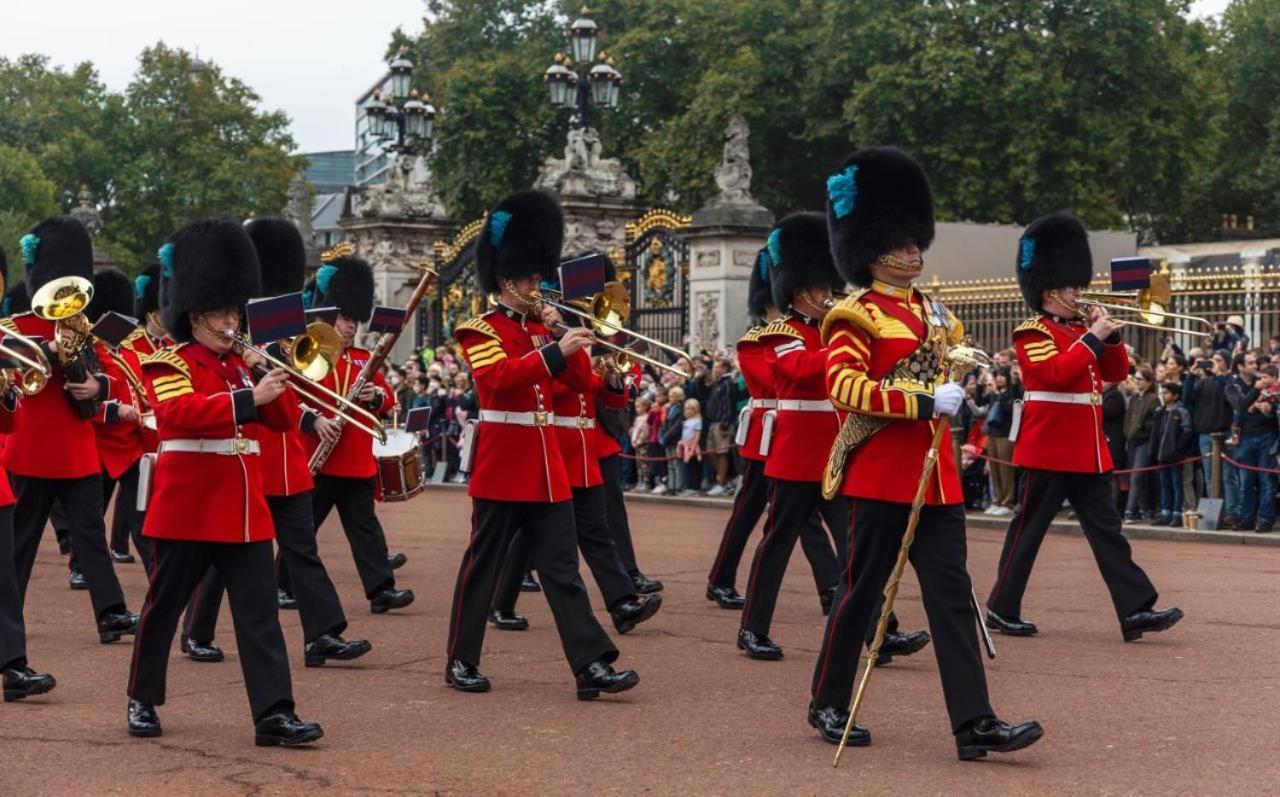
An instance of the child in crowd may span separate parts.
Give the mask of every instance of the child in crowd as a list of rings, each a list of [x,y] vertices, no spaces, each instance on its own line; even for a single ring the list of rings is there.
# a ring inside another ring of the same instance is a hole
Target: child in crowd
[[[634,401],[635,415],[629,435],[631,444],[636,453],[643,456],[647,454],[650,435],[650,413],[652,406],[651,400],[643,396],[639,396]],[[648,490],[653,486],[647,482],[646,477],[649,471],[644,467],[642,462],[637,461],[637,482],[633,489],[638,490]]]
[[[1191,416],[1181,401],[1182,383],[1169,381],[1161,385],[1160,394],[1161,405],[1156,410],[1153,420],[1151,438],[1151,457],[1157,464],[1164,465],[1181,462],[1196,455],[1198,449],[1197,437],[1192,427]],[[1161,468],[1158,472],[1161,501],[1160,515],[1151,522],[1157,526],[1181,525],[1181,510],[1194,508],[1194,463]]]
[[[671,386],[668,391],[668,401],[659,434],[665,456],[668,462],[668,482],[663,491],[677,494],[683,490],[685,485],[684,470],[677,448],[682,435],[686,394],[681,386]]]
[[[684,403],[684,417],[681,438],[676,447],[685,470],[685,488],[679,495],[695,495],[701,483],[701,463],[700,440],[703,427],[700,404],[697,399],[689,398]]]
[[[662,494],[667,491],[666,484],[669,470],[665,458],[665,449],[661,442],[661,427],[665,417],[669,394],[665,386],[658,384],[654,386],[654,398],[650,413],[647,441],[644,452],[649,459],[647,468],[653,494]]]

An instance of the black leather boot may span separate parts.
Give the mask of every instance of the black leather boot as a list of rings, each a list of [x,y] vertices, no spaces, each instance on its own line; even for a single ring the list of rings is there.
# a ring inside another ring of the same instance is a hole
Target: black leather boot
[[[255,726],[255,745],[260,747],[275,746],[297,746],[311,743],[323,737],[324,733],[319,724],[300,720],[292,710],[280,710],[269,713],[258,721]]]
[[[611,609],[610,612],[615,628],[619,634],[625,634],[633,630],[635,626],[653,617],[658,611],[662,604],[662,594],[649,594],[622,601]]]
[[[139,616],[124,609],[115,609],[106,611],[97,621],[100,643],[107,644],[119,640],[123,635],[136,633]]]
[[[27,665],[9,667],[3,671],[3,702],[12,702],[51,691],[56,685],[56,680],[50,674],[38,673]]]
[[[181,651],[194,661],[210,663],[222,662],[225,658],[222,650],[211,642],[205,642],[184,638],[181,643]]]
[[[887,633],[880,649],[876,663],[876,667],[886,665],[896,656],[909,656],[919,651],[929,644],[931,638],[928,632],[922,631],[903,633]]]
[[[529,626],[529,622],[525,617],[513,611],[493,610],[490,615],[489,622],[495,629],[511,631],[526,630]]]
[[[766,636],[756,634],[744,628],[740,628],[737,641],[737,647],[746,652],[749,657],[758,660],[779,660],[783,658],[783,649]]]
[[[161,725],[154,706],[130,698],[127,710],[127,724],[128,734],[133,737],[144,738],[157,737],[161,735],[162,731]]]
[[[994,717],[988,717],[975,722],[955,734],[959,760],[971,760],[985,757],[988,752],[1012,752],[1026,747],[1038,741],[1043,735],[1043,730],[1038,722],[1031,721],[1010,725]]]
[[[372,646],[370,642],[364,639],[344,640],[339,634],[325,633],[306,643],[304,650],[304,662],[306,667],[322,667],[329,659],[345,661],[357,659],[370,651]]]
[[[843,735],[845,726],[849,718],[849,712],[844,707],[830,706],[819,707],[811,701],[808,710],[808,721],[812,728],[817,729],[824,740],[832,744],[839,744]],[[870,732],[864,727],[854,724],[850,730],[847,746],[859,747],[868,746],[871,742]]]
[[[986,622],[988,628],[1010,636],[1033,636],[1038,632],[1038,628],[1030,621],[1020,618],[1006,618],[992,611],[987,611]]]
[[[637,593],[641,595],[645,595],[663,591],[664,586],[660,580],[650,578],[641,572],[637,571],[631,574],[632,581]]]
[[[596,699],[602,692],[612,694],[628,690],[636,686],[639,681],[639,676],[634,670],[614,671],[612,667],[602,661],[597,661],[590,664],[576,674],[577,699],[582,700]]]
[[[708,584],[706,592],[706,598],[716,603],[720,608],[734,610],[741,610],[745,604],[745,598],[732,587],[719,587]]]
[[[489,679],[480,673],[476,666],[454,659],[449,662],[445,674],[445,681],[447,685],[459,691],[466,692],[487,692],[491,687]]]
[[[1182,619],[1183,613],[1179,608],[1175,607],[1161,611],[1148,610],[1135,613],[1121,620],[1123,638],[1125,642],[1137,641],[1146,633],[1155,633],[1167,630]]]
[[[379,614],[395,609],[403,608],[413,603],[415,596],[412,590],[400,590],[393,587],[384,587],[370,599],[371,610],[373,614]]]

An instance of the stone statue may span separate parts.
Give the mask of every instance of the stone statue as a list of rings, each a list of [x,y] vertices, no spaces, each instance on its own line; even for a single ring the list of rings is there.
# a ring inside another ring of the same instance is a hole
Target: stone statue
[[[443,205],[430,183],[425,161],[419,156],[400,153],[396,157],[386,171],[386,180],[383,184],[354,189],[352,196],[352,214],[359,217],[414,218],[445,218],[445,211]]]
[[[749,128],[745,119],[739,114],[733,114],[726,127],[722,159],[715,171],[715,180],[720,192],[711,205],[756,205],[755,201],[750,192],[752,169],[750,165],[749,140]]]
[[[78,195],[78,206],[71,211],[70,215],[79,221],[88,231],[91,237],[96,235],[102,231],[103,225],[101,216],[93,201],[93,194],[83,185]]]
[[[563,158],[547,158],[535,183],[536,187],[549,189],[563,196],[611,197],[623,199],[634,199],[636,195],[636,182],[629,176],[617,158],[602,158],[602,146],[597,131],[592,128],[576,128],[569,131]]]
[[[713,351],[718,348],[720,338],[719,331],[719,294],[714,292],[699,292],[698,297],[698,305],[697,332],[696,336],[699,340],[702,348]]]

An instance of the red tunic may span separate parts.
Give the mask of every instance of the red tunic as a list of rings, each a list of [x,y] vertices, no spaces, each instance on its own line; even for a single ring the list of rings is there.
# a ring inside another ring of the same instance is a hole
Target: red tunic
[[[131,365],[135,374],[141,375],[141,358],[148,356],[161,348],[173,347],[173,341],[167,337],[159,340],[151,337],[144,328],[140,328],[127,338],[121,345],[120,353],[122,358]],[[158,436],[154,430],[141,426],[140,433],[143,450],[147,453],[155,453],[158,445]]]
[[[599,462],[599,441],[601,437],[595,430],[579,426],[569,427],[559,425],[561,419],[589,419],[594,422],[597,416],[597,398],[602,399],[606,406],[615,409],[624,406],[627,400],[625,391],[610,389],[604,379],[593,372],[589,358],[575,357],[569,359],[570,366],[564,373],[563,381],[558,380],[553,384],[552,405],[557,418],[556,433],[571,487],[576,488],[594,487],[603,483]]]
[[[1128,376],[1128,354],[1118,335],[1110,342],[1099,341],[1084,324],[1043,315],[1022,324],[1014,330],[1014,341],[1026,392],[1013,460],[1017,466],[1046,470],[1085,473],[1110,472],[1114,467],[1102,426],[1102,382],[1121,382]],[[1078,404],[1040,400],[1031,395],[1034,390],[1088,396],[1091,403]]]
[[[119,397],[104,403],[102,409],[93,419],[98,453],[102,471],[112,479],[117,479],[135,463],[144,453],[140,421],[124,421],[119,418],[119,408],[121,404],[128,404],[141,411],[140,406],[130,382],[120,371],[121,367],[113,360],[103,365],[112,367],[118,375]],[[126,367],[132,367],[127,359],[121,354]]]
[[[377,466],[369,433],[347,422],[343,427],[339,441],[318,473],[336,477],[365,479],[375,477]],[[372,355],[367,350],[353,347],[346,349],[321,383],[344,397]],[[395,402],[395,397],[380,370],[374,373],[372,384],[380,390],[380,396],[363,407],[378,417],[390,412]],[[335,417],[330,408],[334,401],[326,396],[322,407],[309,399],[304,399],[305,406],[317,409],[327,417]],[[309,435],[305,438],[308,460],[319,444],[317,436]],[[368,423],[362,416],[362,422]]]
[[[554,381],[570,365],[541,323],[501,306],[496,310],[460,325],[454,332],[473,375],[481,412],[550,413]],[[474,498],[503,501],[558,502],[571,499],[570,483],[554,425],[520,425],[482,420],[478,427],[468,493]],[[579,351],[569,360],[590,360],[585,351]]]
[[[51,360],[52,374],[43,390],[38,394],[24,398],[17,413],[14,430],[5,448],[5,465],[11,474],[41,478],[78,479],[99,474],[101,470],[92,420],[80,417],[65,389],[64,369],[56,363],[56,358]],[[54,341],[54,322],[45,320],[31,313],[23,313],[4,320],[3,324],[13,324],[23,335],[40,337],[46,341]],[[115,370],[100,344],[96,344],[108,386],[106,399],[118,395],[118,387],[112,375]]]
[[[824,320],[823,336],[830,346],[826,381],[832,402],[841,409],[889,419],[890,423],[853,450],[846,465],[842,494],[852,497],[900,503],[913,502],[923,463],[939,420],[933,418],[933,384],[884,386],[881,381],[898,363],[916,350],[929,332],[919,291],[894,288],[878,283],[841,301]],[[964,501],[951,444],[943,445],[925,496],[928,505],[950,505]],[[958,344],[963,336],[963,326],[947,312],[949,344]],[[945,380],[945,372],[938,375],[935,384]]]
[[[764,347],[757,338],[762,328],[756,328],[748,332],[738,343],[736,347],[739,367],[746,385],[748,393],[753,401],[772,399],[776,398],[768,364],[766,360]],[[751,411],[746,439],[739,449],[739,454],[744,458],[759,461],[765,461],[766,457],[759,454],[765,415],[769,410],[762,407],[754,407]]]
[[[778,401],[797,400],[809,402],[824,402],[828,399],[825,378],[827,355],[818,326],[797,318],[787,318],[772,322],[757,335]],[[844,417],[832,408],[821,410],[808,409],[802,410],[784,409],[780,402],[769,455],[766,462],[765,473],[770,478],[806,482],[821,482],[830,450]]]
[[[287,432],[265,431],[259,436],[262,448],[261,456],[264,494],[273,497],[297,495],[314,489],[314,479],[309,467],[309,453],[315,446],[311,438],[302,432],[304,412],[296,393],[290,388],[277,401],[287,411],[291,427]]]
[[[10,410],[0,402],[0,450],[2,450],[14,426],[16,409]],[[0,466],[0,509],[16,504],[16,500],[9,481],[8,474]]]
[[[158,454],[143,533],[147,537],[207,542],[244,543],[274,539],[274,526],[262,487],[261,456],[247,453],[231,454],[167,451]],[[279,399],[259,408],[253,405],[251,372],[242,359],[232,352],[220,357],[202,344],[189,343],[151,355],[143,361],[144,378],[156,415],[160,440],[226,440],[238,437],[257,439],[265,431],[282,431],[292,428],[287,405]]]

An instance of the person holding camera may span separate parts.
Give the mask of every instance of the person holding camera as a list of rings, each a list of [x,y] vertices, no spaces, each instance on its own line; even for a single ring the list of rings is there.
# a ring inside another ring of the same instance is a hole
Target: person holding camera
[[[1159,401],[1152,368],[1147,365],[1140,365],[1132,377],[1135,391],[1126,408],[1123,423],[1123,432],[1126,443],[1128,461],[1135,472],[1131,474],[1125,517],[1126,522],[1136,522],[1156,515],[1159,496],[1155,472],[1141,470],[1153,464],[1151,442],[1154,417]]]
[[[1264,469],[1274,468],[1277,436],[1276,406],[1280,399],[1280,388],[1277,384],[1277,377],[1280,373],[1276,366],[1269,364],[1261,367],[1251,385],[1246,386],[1242,381],[1228,387],[1227,397],[1236,411],[1235,418],[1240,430],[1234,457],[1240,465],[1239,519],[1234,528],[1238,530],[1254,530],[1264,534],[1273,530],[1275,515],[1275,476]],[[1243,357],[1256,357],[1255,352],[1248,352]]]

